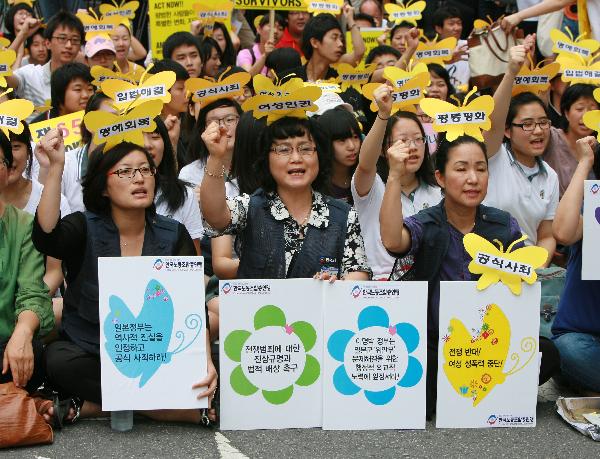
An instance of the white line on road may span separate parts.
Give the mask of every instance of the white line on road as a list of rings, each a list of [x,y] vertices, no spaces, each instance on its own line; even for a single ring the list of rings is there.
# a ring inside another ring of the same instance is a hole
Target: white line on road
[[[215,432],[215,442],[216,440],[218,450],[222,459],[250,459],[230,444],[230,440],[219,432]]]

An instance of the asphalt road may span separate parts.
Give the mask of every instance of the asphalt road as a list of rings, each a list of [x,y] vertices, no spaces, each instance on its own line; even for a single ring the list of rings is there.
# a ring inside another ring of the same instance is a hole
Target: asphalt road
[[[57,433],[53,445],[28,447],[0,452],[1,458],[107,458],[111,457],[128,458],[266,458],[270,459],[291,457],[298,458],[434,457],[487,458],[511,457],[560,458],[600,458],[600,442],[595,442],[572,429],[556,414],[553,402],[538,403],[537,427],[533,428],[460,429],[436,429],[433,423],[429,422],[425,431],[325,431],[318,429],[306,429],[247,431],[220,431],[173,424],[158,424],[136,418],[133,430],[127,433],[111,432],[109,420],[84,420]]]

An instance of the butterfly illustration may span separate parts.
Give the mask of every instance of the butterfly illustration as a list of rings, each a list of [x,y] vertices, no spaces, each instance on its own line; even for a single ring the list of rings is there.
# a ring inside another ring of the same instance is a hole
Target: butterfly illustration
[[[91,14],[83,11],[77,13],[76,15],[82,22],[84,26],[85,38],[88,41],[96,35],[105,34],[111,34],[124,19],[118,15],[107,17],[98,17],[94,11],[90,9]]]
[[[593,110],[585,113],[583,117],[583,121],[586,126],[591,129],[597,132],[597,138],[600,142],[600,110]],[[595,99],[600,105],[600,88],[596,88],[593,93]]]
[[[559,62],[563,59],[565,55],[580,56],[587,60],[600,48],[600,42],[593,39],[584,39],[583,34],[575,38],[568,28],[566,30],[568,35],[558,29],[552,29],[550,35],[553,45],[552,52],[560,54],[558,59],[557,57],[557,62]]]
[[[344,91],[353,86],[359,92],[362,85],[368,82],[371,75],[376,68],[376,64],[370,64],[366,66],[357,66],[355,67],[347,63],[340,63],[335,66],[339,76],[336,78],[336,82],[341,85],[341,90]]]
[[[139,1],[122,1],[118,3],[114,0],[113,0],[112,4],[104,3],[99,6],[99,10],[103,18],[104,17],[119,16],[123,18],[132,19],[135,17],[135,13],[139,6]]]
[[[144,102],[128,111],[125,111],[119,114],[99,110],[88,112],[84,117],[85,126],[94,133],[93,140],[96,145],[105,144],[104,151],[106,151],[123,141],[128,141],[140,145],[144,145],[143,132],[153,132],[156,128],[156,124],[153,119],[161,112],[163,104],[161,100],[155,99]]]
[[[286,95],[259,94],[245,101],[242,107],[245,111],[253,110],[253,116],[258,119],[267,116],[267,125],[281,118],[286,117],[307,118],[306,111],[317,111],[318,107],[313,103],[321,96],[322,92],[320,88],[313,85],[290,90]]]
[[[114,101],[115,106],[120,109],[129,106],[134,107],[148,100],[159,100],[165,103],[169,103],[171,99],[171,95],[169,90],[175,82],[176,78],[175,72],[171,71],[164,71],[151,75],[147,73],[150,67],[142,74],[139,84],[133,84],[126,81],[115,79],[108,79],[103,81],[100,85],[101,90]]]
[[[540,62],[535,66],[530,55],[528,55],[529,59],[529,63],[525,63],[515,78],[512,93],[513,96],[523,92],[529,92],[538,93],[543,92],[549,89],[551,80],[557,75],[560,70],[560,64],[555,62],[547,64],[545,60]]]
[[[199,78],[189,78],[185,83],[185,90],[192,94],[193,101],[206,105],[217,99],[228,98],[232,98],[238,96],[243,95],[244,91],[244,86],[246,86],[250,80],[251,76],[248,72],[238,72],[224,78],[220,78],[216,81],[211,79]]]
[[[419,103],[425,96],[425,90],[429,83],[429,72],[424,73],[419,73],[407,80],[402,79],[397,81],[402,81],[402,83],[398,88],[395,84],[392,95],[393,100],[392,107],[392,114],[400,110],[410,111],[415,112],[415,105]],[[377,106],[375,102],[373,93],[377,87],[381,86],[381,83],[370,83],[363,86],[362,91],[364,96],[372,101],[370,105],[370,110],[374,112],[378,110]],[[385,69],[384,76],[385,78]]]
[[[499,281],[503,282],[515,295],[520,295],[522,289],[521,280],[531,285],[536,281],[537,277],[536,269],[544,265],[548,257],[548,253],[546,249],[536,246],[528,246],[512,251],[514,245],[527,239],[525,235],[510,244],[505,253],[501,243],[497,240],[494,240],[498,247],[475,233],[467,233],[462,240],[466,251],[473,258],[468,267],[469,271],[474,274],[481,274],[477,284],[477,290],[483,290]]]
[[[34,105],[31,101],[23,99],[13,99],[0,103],[0,128],[8,138],[10,131],[16,134],[20,134],[24,130],[23,120],[24,120],[31,115],[34,109]],[[12,88],[0,94],[0,97],[12,92]]]
[[[7,83],[5,77],[12,75],[12,66],[16,59],[16,52],[10,48],[5,50],[0,50],[0,87],[7,87]]]
[[[556,62],[560,62],[562,74],[561,78],[563,82],[568,82],[572,84],[579,83],[584,83],[596,85],[600,85],[600,56],[592,57],[586,59],[579,55],[559,55]]]
[[[454,318],[450,319],[450,326],[452,330],[443,341],[444,364],[443,369],[451,385],[460,396],[471,399],[473,407],[477,406],[496,386],[504,383],[507,376],[513,375],[528,365],[537,353],[537,341],[532,337],[523,338],[521,342],[521,349],[527,356],[526,360],[520,365],[521,356],[517,353],[513,353],[510,359],[512,366],[508,371],[504,373],[511,342],[511,329],[509,320],[497,304],[491,304],[486,306],[480,329],[473,335],[460,319]]]
[[[307,10],[309,13],[313,13],[313,15],[317,15],[323,13],[327,13],[331,14],[336,15],[340,13],[344,3],[344,0],[306,0]]]
[[[409,80],[415,76],[422,73],[429,75],[427,65],[421,62],[417,63],[413,60],[411,60],[410,65],[406,70],[393,66],[384,67],[383,77],[392,83],[396,87],[401,87]],[[430,84],[428,79],[427,86]]]
[[[408,1],[406,5],[401,5],[390,3],[385,4],[385,9],[389,16],[389,20],[398,23],[406,21],[411,23],[416,27],[418,22],[422,17],[422,13],[426,6],[426,2],[421,0],[414,2]]]
[[[492,97],[488,95],[480,96],[469,102],[469,98],[478,90],[475,86],[466,96],[462,106],[458,106],[442,100],[433,98],[425,98],[421,100],[420,105],[421,109],[428,115],[434,119],[433,128],[436,132],[446,132],[447,141],[451,141],[464,134],[469,135],[483,141],[481,130],[489,130],[491,127],[491,122],[489,117],[493,110],[494,106],[494,101]]]
[[[252,79],[255,92],[256,95],[263,95],[267,94],[275,96],[282,96],[290,94],[293,91],[305,87],[304,82],[299,78],[291,78],[284,83],[276,84],[269,78],[261,74],[257,74]]]
[[[444,66],[446,61],[448,61],[452,59],[453,52],[457,43],[457,39],[454,37],[449,37],[442,40],[427,40],[419,42],[414,55],[414,59],[418,62],[421,62],[426,64],[435,63]]]

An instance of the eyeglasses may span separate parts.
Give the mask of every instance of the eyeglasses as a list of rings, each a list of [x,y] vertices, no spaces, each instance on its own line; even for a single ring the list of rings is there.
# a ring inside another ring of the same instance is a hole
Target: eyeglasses
[[[280,156],[285,157],[290,157],[294,150],[297,151],[300,156],[306,157],[310,156],[315,153],[316,149],[315,145],[307,144],[302,144],[295,148],[289,145],[276,145],[271,148],[270,151],[275,153]]]
[[[219,126],[222,124],[227,127],[230,127],[236,125],[239,120],[240,117],[237,115],[229,115],[223,118],[206,120],[206,124],[208,125],[213,122],[217,122]]]
[[[60,35],[56,36],[52,36],[53,39],[56,39],[59,44],[65,44],[69,41],[73,46],[79,46],[81,43],[81,39],[77,37],[68,37],[63,35]]]
[[[155,169],[149,166],[143,166],[139,168],[126,168],[115,170],[107,175],[116,175],[120,178],[124,178],[133,179],[139,170],[141,177],[149,177],[155,175]]]
[[[415,147],[420,147],[424,145],[425,143],[425,138],[423,137],[418,137],[414,139],[404,138],[393,139],[391,143],[392,145],[397,142],[400,141],[405,144],[409,145],[409,146],[414,143]]]
[[[512,126],[520,127],[524,131],[534,131],[538,125],[543,130],[549,129],[552,122],[548,119],[543,119],[537,122],[530,120],[532,121],[527,121],[523,123],[511,123]]]

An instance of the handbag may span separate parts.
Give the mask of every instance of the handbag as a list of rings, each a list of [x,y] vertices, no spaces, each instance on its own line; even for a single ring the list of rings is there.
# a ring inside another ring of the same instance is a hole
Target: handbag
[[[509,60],[509,51],[512,46],[522,43],[523,36],[523,32],[520,28],[509,34],[505,33],[500,27],[500,23],[496,22],[487,27],[477,28],[472,31],[468,38],[470,78],[470,86],[477,86],[479,89],[497,86],[506,72]]]
[[[536,39],[539,52],[545,57],[551,57],[553,54],[552,49],[554,45],[550,35],[551,30],[555,29],[560,29],[563,19],[563,9],[539,16],[537,30]]]
[[[566,269],[559,267],[550,267],[536,270],[541,286],[540,317],[540,336],[548,338],[552,337],[551,329],[558,310],[558,306],[565,282],[566,274]]]
[[[49,444],[53,442],[53,430],[46,422],[40,412],[45,412],[54,403],[50,400],[31,397],[26,390],[16,387],[13,382],[0,384],[0,448],[4,448],[40,444]]]

